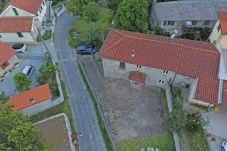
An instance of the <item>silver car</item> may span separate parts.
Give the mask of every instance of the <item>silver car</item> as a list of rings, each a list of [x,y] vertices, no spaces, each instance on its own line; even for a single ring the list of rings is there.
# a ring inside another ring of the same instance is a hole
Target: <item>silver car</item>
[[[221,147],[221,151],[227,151],[227,140],[225,138],[224,140]]]
[[[25,44],[13,44],[15,45],[11,46],[14,50],[15,49],[16,52],[19,53],[25,53],[25,51],[27,47]]]

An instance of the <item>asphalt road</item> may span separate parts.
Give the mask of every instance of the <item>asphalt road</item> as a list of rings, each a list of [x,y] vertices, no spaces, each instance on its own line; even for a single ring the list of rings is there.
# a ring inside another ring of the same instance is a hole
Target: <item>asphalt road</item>
[[[75,124],[77,131],[82,133],[82,137],[79,137],[79,141],[80,151],[106,151],[105,145],[103,140],[99,129],[95,112],[90,95],[87,91],[85,86],[81,79],[78,68],[72,54],[72,48],[69,47],[67,40],[67,35],[68,29],[70,29],[73,21],[75,17],[64,14],[58,19],[55,29],[55,47],[59,61],[61,75],[64,81],[69,94],[70,102],[72,107],[74,119]]]

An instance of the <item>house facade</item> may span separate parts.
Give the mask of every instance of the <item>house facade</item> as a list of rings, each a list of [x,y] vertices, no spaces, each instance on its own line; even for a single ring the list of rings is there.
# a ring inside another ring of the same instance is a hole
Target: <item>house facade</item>
[[[213,28],[218,18],[216,14],[217,14],[218,11],[223,10],[227,10],[227,1],[225,0],[206,0],[206,2],[203,1],[205,0],[186,0],[182,1],[177,1],[154,3],[152,4],[152,8],[150,18],[151,25],[160,27],[170,32],[176,30],[180,33],[182,32],[182,28],[186,27],[187,28],[199,27],[202,28]]]
[[[0,42],[0,80],[3,80],[5,75],[11,70],[19,63],[19,59],[17,58],[15,50],[11,48],[7,45],[4,43]]]
[[[9,3],[8,3],[0,16],[30,16],[34,17],[35,24],[37,28],[40,28],[44,24],[46,12],[47,12],[47,5],[45,0],[10,0]]]
[[[100,51],[99,55],[102,59],[105,77],[111,77],[124,79],[129,81],[129,85],[140,85],[135,88],[139,88],[143,85],[152,85],[160,87],[164,87],[167,85],[171,85],[179,87],[186,87],[190,89],[189,100],[191,102],[207,106],[211,104],[227,104],[227,100],[223,98],[226,94],[226,89],[223,84],[226,81],[219,80],[218,76],[220,59],[220,54],[216,48],[211,43],[181,39],[176,39],[160,36],[152,36],[144,34],[113,29],[108,35]]]
[[[38,31],[34,24],[35,24],[34,21],[33,17],[25,16],[17,17],[9,16],[7,17],[0,17],[0,41],[8,43],[28,43],[26,44],[34,43],[36,42],[36,38],[38,34]]]
[[[48,108],[52,107],[52,103],[51,99],[52,97],[50,89],[48,84],[44,84],[44,85],[39,86],[23,92],[17,94],[13,96],[8,100],[6,104],[12,104],[13,106],[11,109],[14,111],[20,111],[29,116],[36,114]]]

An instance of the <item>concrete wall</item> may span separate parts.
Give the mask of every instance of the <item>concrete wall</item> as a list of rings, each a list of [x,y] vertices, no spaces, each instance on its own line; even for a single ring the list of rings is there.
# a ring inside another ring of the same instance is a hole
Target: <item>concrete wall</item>
[[[13,67],[15,63],[19,63],[19,60],[15,54],[14,56],[13,56],[10,58],[8,60],[9,65],[4,69],[3,68],[2,70],[0,66],[0,77],[1,76],[7,71],[13,68]],[[1,50],[0,52],[1,54]]]
[[[106,59],[102,59],[104,71],[104,76],[107,77],[113,77],[128,80],[128,78],[130,71],[140,71],[146,74],[145,85],[152,85],[160,87],[164,87],[166,85],[164,84],[172,83],[172,82],[174,78],[174,82],[173,85],[176,86],[186,86],[184,85],[189,84],[192,82],[193,78],[188,77],[186,76],[175,74],[175,72],[169,71],[168,70],[168,74],[163,73],[164,70],[163,69],[159,69],[142,66],[141,68],[137,68],[137,65],[135,64],[131,64],[125,63],[125,69],[119,69],[119,66],[120,62]],[[160,79],[161,81],[160,83],[159,81]],[[164,82],[163,84],[162,82],[163,80]]]
[[[15,8],[17,10],[18,14],[18,16],[35,16],[35,15],[22,10],[12,6],[9,6],[11,7],[7,7],[9,8],[5,10],[1,15],[2,16],[16,16],[15,13],[14,13],[12,8]]]
[[[23,37],[18,37],[17,33],[0,33],[1,36],[0,41],[8,43],[31,43],[36,42],[35,38],[33,38],[33,36],[31,32],[22,32]],[[35,32],[34,30],[34,34],[35,36]]]

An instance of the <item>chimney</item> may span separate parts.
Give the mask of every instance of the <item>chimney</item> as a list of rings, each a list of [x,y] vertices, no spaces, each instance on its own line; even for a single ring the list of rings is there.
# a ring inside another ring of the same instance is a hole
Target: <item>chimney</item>
[[[131,50],[131,57],[134,58],[136,54],[135,50]]]

